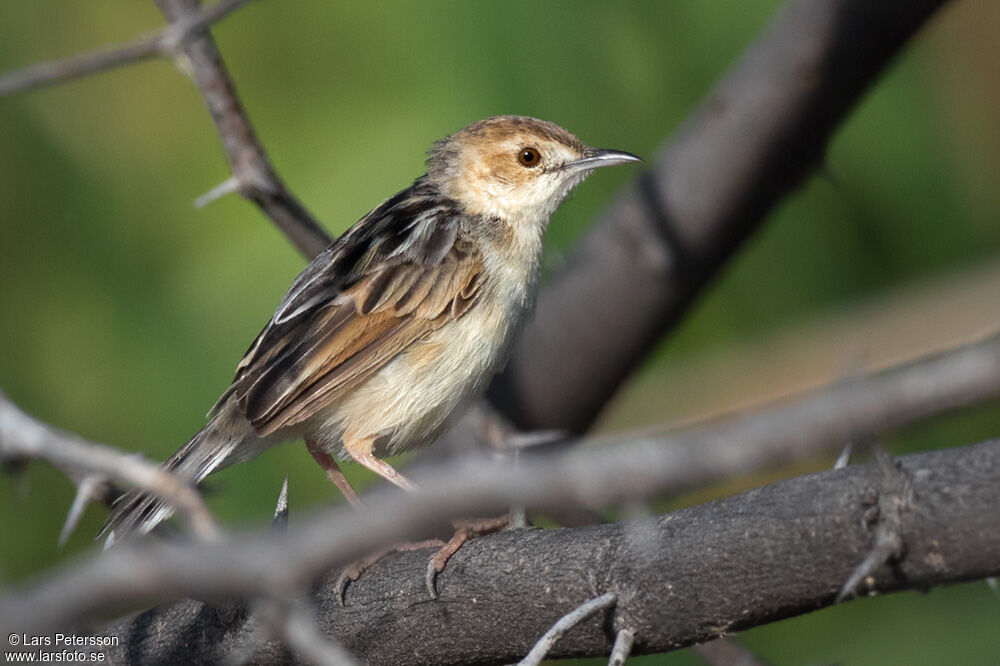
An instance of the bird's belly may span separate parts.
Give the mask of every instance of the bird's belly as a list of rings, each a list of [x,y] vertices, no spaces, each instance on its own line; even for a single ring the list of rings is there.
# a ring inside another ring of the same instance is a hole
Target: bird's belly
[[[476,307],[462,317],[416,342],[328,410],[320,427],[321,439],[331,453],[343,459],[347,456],[340,439],[345,432],[352,437],[375,437],[375,456],[391,455],[429,444],[441,434],[451,415],[481,393],[502,362],[516,314],[506,311]]]

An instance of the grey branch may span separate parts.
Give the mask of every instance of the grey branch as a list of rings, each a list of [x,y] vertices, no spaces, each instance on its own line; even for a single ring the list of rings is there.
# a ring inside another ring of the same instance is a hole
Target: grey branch
[[[649,170],[624,189],[540,293],[536,314],[520,340],[505,373],[491,386],[490,399],[518,426],[527,430],[555,428],[577,433],[584,431],[624,380],[687,309],[699,293],[780,200],[807,179],[821,163],[826,147],[841,121],[891,59],[945,0],[799,0],[785,4],[751,47],[681,127],[657,152]]]
[[[574,640],[554,644],[550,658],[608,655],[618,627],[629,627],[637,636],[635,654],[668,651],[833,604],[844,581],[873,548],[877,523],[863,521],[873,498],[886,491],[885,476],[878,464],[865,464],[792,479],[726,499],[639,521],[572,529],[508,531],[471,542],[457,554],[442,578],[440,602],[428,602],[422,580],[430,550],[402,553],[382,560],[351,586],[346,609],[339,605],[329,576],[313,596],[322,630],[367,664],[419,665],[510,662],[529,651],[536,636],[578,605],[581,591],[615,590],[619,599],[611,618],[590,618],[573,631]],[[972,446],[905,457],[898,461],[913,491],[900,513],[905,552],[889,565],[877,567],[863,585],[866,596],[978,579],[1000,573],[1000,533],[995,524],[1000,507],[1000,440]],[[117,664],[201,663],[218,661],[244,643],[253,630],[245,622],[222,616],[213,606],[186,599],[125,620],[100,633],[120,637],[121,645],[111,659]],[[135,559],[117,574],[128,579],[177,578],[182,564],[163,567],[164,560],[156,555],[137,577]],[[25,609],[41,600],[36,591],[34,599],[9,600],[0,605],[0,626],[15,628]],[[239,557],[225,565],[214,557],[202,562],[215,575],[233,580],[246,565]],[[253,664],[288,664],[279,644],[267,643],[252,655]],[[97,582],[83,577],[102,571],[89,567],[73,575],[76,584],[99,590]],[[269,578],[272,563],[259,560],[255,571]],[[58,580],[46,583],[56,596]]]
[[[789,402],[717,420],[676,433],[620,435],[582,440],[582,445],[629,451],[644,445],[670,453],[679,475],[670,490],[676,492],[838,451],[845,442],[871,440],[890,431],[963,408],[980,405],[1000,398],[1000,333],[979,341],[866,375],[849,378]]]
[[[131,488],[137,488],[162,498],[187,520],[193,534],[204,539],[216,539],[220,535],[215,521],[196,490],[186,482],[153,464],[106,446],[89,442],[75,435],[54,429],[34,419],[18,408],[0,391],[0,458],[7,460],[15,459],[36,459],[45,460],[60,468],[69,468],[77,472],[70,478],[82,488],[93,477],[119,482]],[[72,510],[67,523],[74,521]]]
[[[618,631],[615,640],[609,659],[608,666],[623,666],[630,655],[634,644],[635,634],[633,630],[625,628]]]
[[[617,595],[613,592],[608,592],[600,596],[589,600],[563,616],[549,628],[535,644],[526,656],[519,662],[517,666],[538,666],[547,656],[554,646],[569,631],[601,610],[611,607],[617,602]]]
[[[0,75],[0,97],[61,83],[156,57],[171,57],[180,45],[197,32],[222,19],[252,0],[221,0],[204,11],[197,12],[152,36],[109,47],[90,53],[81,54],[38,64]]]
[[[313,258],[333,240],[282,182],[255,133],[211,34],[206,30],[184,42],[180,48],[220,135],[239,193],[257,205],[307,258]],[[182,21],[198,8],[198,0],[155,0],[163,15],[172,22]]]
[[[415,475],[423,490],[416,496],[374,495],[366,513],[339,512],[305,520],[277,538],[246,536],[218,545],[218,549],[190,550],[167,544],[146,544],[112,550],[100,558],[82,561],[75,570],[51,576],[41,587],[0,604],[23,622],[62,625],[106,608],[151,598],[170,599],[179,596],[269,596],[273,590],[315,579],[335,563],[346,563],[401,539],[425,537],[428,529],[460,515],[493,515],[516,503],[545,510],[560,507],[601,508],[617,502],[677,491],[835,449],[845,439],[865,437],[952,408],[976,403],[1000,394],[1000,336],[839,385],[795,403],[690,432],[601,445],[571,447],[560,453],[522,451],[517,466],[477,463],[462,467],[456,460]],[[161,578],[125,577],[133,558],[143,558],[159,571]]]
[[[881,449],[877,449],[878,462],[883,474],[882,491],[867,508],[863,518],[866,523],[875,525],[873,545],[865,559],[856,567],[842,587],[835,602],[840,603],[854,594],[863,581],[881,566],[902,556],[905,541],[901,530],[902,522],[902,512],[913,507],[913,499],[908,477],[898,469],[887,453]]]

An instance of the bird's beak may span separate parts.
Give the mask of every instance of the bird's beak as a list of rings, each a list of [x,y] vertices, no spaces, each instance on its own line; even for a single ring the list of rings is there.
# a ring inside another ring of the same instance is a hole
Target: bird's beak
[[[642,161],[639,157],[627,152],[608,149],[586,148],[581,158],[566,163],[562,166],[562,170],[573,172],[584,170],[591,170],[596,168]]]

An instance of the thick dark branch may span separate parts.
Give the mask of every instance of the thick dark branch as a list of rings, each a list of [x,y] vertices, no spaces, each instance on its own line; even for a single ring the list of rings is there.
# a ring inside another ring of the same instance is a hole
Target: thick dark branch
[[[657,153],[651,169],[622,192],[540,295],[535,319],[527,328],[506,371],[491,387],[490,399],[522,429],[557,428],[581,433],[631,372],[769,212],[786,195],[806,179],[820,163],[834,130],[893,56],[944,0],[798,0],[788,3],[749,50],[681,128]]]
[[[907,491],[901,495],[880,465],[855,466],[785,481],[727,499],[641,521],[573,529],[505,532],[470,543],[457,554],[441,578],[441,600],[429,602],[422,581],[429,551],[410,552],[384,559],[348,589],[347,608],[341,608],[328,581],[315,594],[323,631],[371,665],[508,663],[521,658],[554,622],[589,598],[613,591],[619,599],[616,608],[580,624],[552,647],[550,657],[609,655],[618,630],[635,631],[634,653],[662,652],[831,605],[845,580],[871,550],[880,519],[871,509],[889,501],[900,507],[897,529],[906,548],[897,560],[876,569],[863,591],[870,594],[942,585],[1000,574],[1000,531],[995,528],[1000,505],[1000,440],[974,446],[906,457],[899,461]],[[107,631],[122,640],[111,660],[118,664],[202,663],[219,661],[245,643],[252,628],[239,611],[184,601],[115,625]],[[281,647],[273,643],[260,647],[251,664],[289,663]]]
[[[211,34],[206,30],[182,44],[181,51],[189,64],[195,81],[221,137],[232,172],[233,189],[260,207],[263,211],[307,258],[312,258],[321,252],[332,240],[329,236],[288,189],[278,176],[251,125]],[[198,0],[155,0],[163,15],[172,22],[180,21],[198,9]]]

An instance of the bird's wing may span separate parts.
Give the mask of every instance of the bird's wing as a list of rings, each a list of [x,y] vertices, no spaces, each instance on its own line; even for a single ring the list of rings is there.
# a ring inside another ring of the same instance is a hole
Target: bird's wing
[[[483,265],[480,253],[460,236],[456,219],[440,211],[428,216],[429,204],[416,205],[413,192],[404,191],[369,214],[318,258],[297,278],[268,324],[245,355],[232,385],[220,402],[233,398],[261,437],[304,420],[355,387],[420,338],[464,314],[476,300]]]

